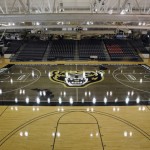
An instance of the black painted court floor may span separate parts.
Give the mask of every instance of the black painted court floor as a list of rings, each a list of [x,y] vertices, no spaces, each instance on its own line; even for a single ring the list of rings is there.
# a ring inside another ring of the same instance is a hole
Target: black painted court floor
[[[139,105],[137,104],[150,105],[150,68],[145,65],[110,65],[104,64],[106,65],[10,65],[6,66],[0,70],[0,105],[64,105],[125,105]]]

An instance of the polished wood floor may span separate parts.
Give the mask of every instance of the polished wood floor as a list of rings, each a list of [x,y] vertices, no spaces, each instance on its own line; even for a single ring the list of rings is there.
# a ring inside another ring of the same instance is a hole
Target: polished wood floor
[[[28,149],[37,150],[45,149],[60,150],[124,150],[149,150],[150,146],[150,106],[129,106],[131,107],[122,106],[90,107],[66,107],[28,106],[29,107],[21,106],[1,106],[0,109],[0,150],[10,150],[14,149],[21,150],[30,150]]]
[[[1,58],[0,59],[0,67],[5,66],[7,64],[146,64],[150,65],[150,59],[143,59],[143,62],[139,62],[123,61],[57,61],[41,62],[31,62],[33,61],[29,62],[10,62],[10,60],[8,59],[4,59],[3,57]]]
[[[0,106],[0,150],[47,150],[45,149],[53,150],[150,150],[150,105],[144,106],[94,106],[96,107],[88,106],[81,107],[71,106],[60,107],[58,106],[17,106]],[[0,68],[10,63],[8,60],[0,59]],[[132,64],[129,62],[122,62],[125,64]],[[149,59],[146,64],[150,65]],[[88,62],[97,64],[99,62]]]

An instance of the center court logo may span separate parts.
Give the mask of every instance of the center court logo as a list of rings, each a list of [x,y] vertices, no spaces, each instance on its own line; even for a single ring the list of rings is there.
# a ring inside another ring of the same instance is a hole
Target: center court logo
[[[91,84],[99,82],[103,80],[104,78],[104,72],[102,71],[61,71],[55,70],[49,73],[51,74],[50,79],[50,80],[56,82],[60,83],[67,87],[76,87],[80,88],[81,87],[85,87]]]

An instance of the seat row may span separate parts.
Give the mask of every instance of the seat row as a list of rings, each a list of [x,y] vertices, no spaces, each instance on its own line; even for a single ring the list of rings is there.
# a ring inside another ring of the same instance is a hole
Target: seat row
[[[43,57],[48,45],[48,41],[28,41],[25,46],[21,51],[17,57],[16,60],[23,61],[29,61],[33,60],[32,61],[36,60],[36,61],[38,60],[39,61],[43,59]]]

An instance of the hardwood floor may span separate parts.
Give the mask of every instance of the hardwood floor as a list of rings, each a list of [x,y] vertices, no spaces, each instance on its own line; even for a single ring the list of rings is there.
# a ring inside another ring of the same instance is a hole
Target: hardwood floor
[[[29,62],[10,62],[10,60],[8,59],[0,58],[0,67],[2,67],[6,65],[7,64],[145,64],[150,65],[150,59],[144,59],[143,62],[139,62],[123,61],[56,61],[40,62],[31,62],[33,61]]]
[[[3,150],[17,149],[22,150],[28,149],[37,150],[45,149],[66,150],[92,150],[90,149],[98,150],[102,149],[113,150],[119,149],[124,150],[128,149],[129,150],[137,149],[138,150],[148,150],[150,146],[150,125],[149,127],[150,119],[150,110],[145,106],[132,106],[128,107],[124,106],[117,107],[113,106],[99,107],[57,107],[27,106],[9,106],[8,108],[5,106],[0,106],[0,111],[2,115],[0,117],[1,134],[0,135],[0,149]],[[139,108],[142,108],[141,112]]]
[[[150,146],[150,106],[94,106],[96,107],[88,106],[71,106],[60,107],[58,106],[20,106],[15,105],[11,106],[0,106],[0,150],[44,150],[48,149],[53,150],[149,150]],[[10,63],[8,60],[0,59],[0,68]],[[139,64],[132,62],[119,62],[123,64]],[[93,63],[96,64],[101,63],[99,64],[107,63],[105,62],[89,62],[89,64]],[[51,62],[38,62],[41,64],[46,64]],[[150,66],[150,60],[145,63]],[[32,62],[27,62],[27,64],[35,64]],[[118,62],[114,62],[114,64],[118,64]],[[26,63],[21,62],[22,65]],[[65,62],[59,62],[60,64]],[[73,62],[76,63],[81,63],[79,62]],[[12,64],[15,62],[11,62]],[[108,62],[112,64],[112,62]]]

